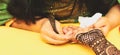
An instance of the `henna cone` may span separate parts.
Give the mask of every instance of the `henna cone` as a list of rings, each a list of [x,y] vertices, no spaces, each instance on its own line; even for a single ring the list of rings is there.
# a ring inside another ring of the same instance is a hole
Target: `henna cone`
[[[96,54],[97,55],[120,55],[120,50],[118,50],[115,46],[105,39],[105,37],[101,31],[102,30],[96,29],[90,31],[89,32],[83,33],[81,33],[77,34],[76,38],[78,41],[91,47]]]

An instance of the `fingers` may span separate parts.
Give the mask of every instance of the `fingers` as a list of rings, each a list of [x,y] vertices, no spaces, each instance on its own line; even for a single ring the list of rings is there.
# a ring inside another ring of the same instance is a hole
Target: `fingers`
[[[64,35],[67,36],[71,36],[73,32],[72,30],[70,31],[69,31]]]
[[[70,41],[72,41],[72,43],[76,43],[77,41],[75,36],[75,32],[76,33],[82,30],[79,26],[67,26],[63,28],[63,33],[64,31],[65,35],[71,37]],[[71,35],[71,33],[72,33],[72,34]]]
[[[62,30],[64,34],[67,33],[68,29],[67,31],[67,27],[63,27]]]
[[[108,19],[105,17],[100,18],[94,25],[94,28],[99,29],[105,34],[103,35],[107,35],[110,28],[110,25]]]
[[[64,34],[68,32],[68,31],[72,31],[78,29],[79,27],[78,26],[74,26],[70,25],[71,26],[67,26],[63,27],[63,32]]]
[[[110,27],[111,26],[107,25],[106,26],[101,28],[102,31],[105,36],[107,35],[110,29]]]
[[[66,40],[71,38],[67,38],[69,37],[64,35],[66,34],[57,34],[53,31],[50,29],[49,31],[44,29],[45,30],[43,30],[40,32],[46,35],[50,38],[57,40]],[[71,33],[70,31],[67,35]]]
[[[105,26],[108,21],[107,18],[103,17],[99,19],[94,25],[95,28],[100,28]]]
[[[62,29],[64,34],[66,34],[68,32],[73,30],[73,29],[67,26],[66,27],[62,27],[64,28]]]
[[[59,44],[64,44],[68,42],[70,40],[61,40],[57,39],[57,40],[47,36],[43,34],[42,37],[42,41],[43,39],[46,43],[58,45]]]

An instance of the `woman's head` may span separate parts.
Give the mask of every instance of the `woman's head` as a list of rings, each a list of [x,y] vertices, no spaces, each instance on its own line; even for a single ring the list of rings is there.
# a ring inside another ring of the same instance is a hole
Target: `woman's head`
[[[38,16],[41,17],[47,17],[48,13],[47,14],[46,9],[50,8],[49,7],[49,4],[45,1],[47,0],[10,0],[10,2],[8,4],[8,9],[7,7],[8,12],[16,18],[16,19],[25,21],[27,23],[35,23],[35,22],[38,18],[36,18],[36,16],[39,17]],[[39,19],[40,19],[41,18],[39,18]]]
[[[74,0],[10,0],[9,4],[8,5],[8,10],[10,14],[11,14],[18,19],[19,19],[23,20],[27,22],[31,22],[32,20],[33,24],[35,20],[35,16],[47,17],[50,18],[48,16],[52,14],[52,15],[55,14],[54,16],[56,17],[60,16],[61,17],[69,15],[70,12],[72,11],[68,12],[65,13],[64,11],[63,13],[64,9],[65,11],[70,9],[66,9],[66,7],[67,7],[72,3],[74,3]],[[67,15],[65,15],[63,14],[66,13],[65,14],[68,13]],[[70,8],[72,8],[71,5]],[[62,13],[63,15],[60,14]]]
[[[55,22],[54,18],[53,20],[54,17],[50,15],[52,14],[48,11],[51,10],[51,6],[52,6],[54,2],[58,1],[60,0],[10,0],[9,4],[8,2],[8,7],[7,8],[8,12],[18,20],[26,21],[25,22],[26,24],[30,24],[33,23],[34,25],[36,20],[44,18],[44,17],[49,18],[49,19],[54,31],[57,33],[58,33],[56,29]]]

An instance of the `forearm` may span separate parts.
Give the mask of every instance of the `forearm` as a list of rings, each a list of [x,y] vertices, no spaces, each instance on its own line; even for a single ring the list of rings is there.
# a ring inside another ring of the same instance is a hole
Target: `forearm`
[[[80,42],[87,45],[91,47],[96,54],[97,55],[120,55],[120,52],[115,46],[105,39],[105,37],[100,30],[96,29],[94,30],[92,30],[88,32],[84,33],[80,33],[76,35],[76,39]]]
[[[116,5],[114,6],[113,6],[105,16],[105,18],[106,16],[111,26],[110,30],[119,25],[120,25],[120,5]]]

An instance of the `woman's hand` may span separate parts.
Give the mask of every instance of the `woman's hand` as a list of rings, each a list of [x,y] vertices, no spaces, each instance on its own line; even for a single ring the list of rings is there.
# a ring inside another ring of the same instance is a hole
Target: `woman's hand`
[[[110,30],[111,32],[111,30],[119,25],[120,25],[120,5],[116,5],[112,7],[109,11],[104,17],[100,18],[101,19],[97,21],[94,25],[95,28],[100,28],[104,34],[105,35],[107,35]]]
[[[43,34],[42,32],[41,36],[43,40],[47,43],[57,45],[64,44],[69,42],[71,38],[70,39],[71,32],[67,32],[66,34],[56,34],[52,33],[54,34],[51,33],[51,35]],[[53,35],[55,36],[50,36]]]
[[[108,19],[109,18],[103,17],[102,17],[93,25],[95,29],[99,29],[104,33],[102,34],[107,35],[111,28],[111,25]]]
[[[82,28],[78,26],[65,26],[63,29],[63,31],[65,34],[70,31],[72,31],[72,33],[70,41],[72,41],[72,43],[77,43],[78,41],[76,39],[76,35],[79,33],[89,32],[87,31],[94,29],[91,27]]]
[[[65,26],[61,29],[63,29],[63,33],[66,34],[71,31],[72,33],[73,34],[69,37],[71,37],[70,41],[74,42],[72,43],[77,43],[76,36],[75,38],[75,33],[77,33],[79,28],[78,26],[74,26],[70,25],[72,26]]]
[[[47,43],[52,44],[59,45],[60,44],[64,44],[70,41],[72,33],[72,30],[67,31],[69,32],[63,33],[62,31],[62,27],[58,21],[56,21],[56,25],[57,31],[60,33],[58,34],[54,32],[52,27],[49,21],[47,20],[48,21],[44,22],[42,27],[41,28],[41,33],[40,31],[42,39]]]

